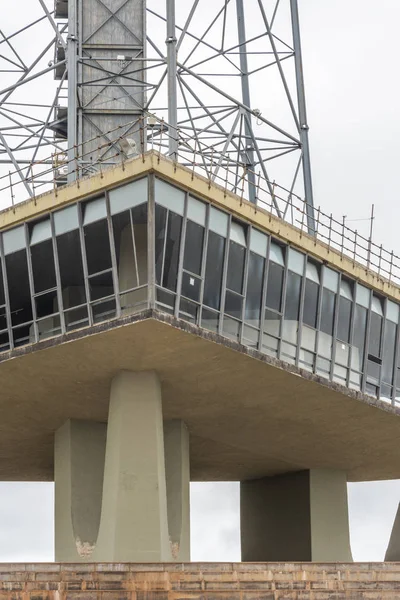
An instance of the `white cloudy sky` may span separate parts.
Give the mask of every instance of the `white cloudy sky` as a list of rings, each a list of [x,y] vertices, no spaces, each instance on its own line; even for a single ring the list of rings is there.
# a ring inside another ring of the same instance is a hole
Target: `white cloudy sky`
[[[352,219],[359,219],[360,229],[369,215],[371,203],[375,203],[377,214],[375,226],[376,239],[400,253],[398,225],[400,215],[398,174],[399,148],[397,137],[400,133],[399,106],[399,71],[398,24],[400,20],[400,1],[395,0],[299,0],[303,34],[303,43],[315,193],[318,203],[338,216],[345,214]],[[10,484],[0,483],[0,561],[53,560],[53,484]],[[193,484],[192,489],[192,555],[194,560],[239,560],[239,496],[237,483],[223,484]],[[349,484],[350,527],[353,553],[355,560],[382,560],[400,497],[400,482]],[[17,0],[12,6],[22,13],[32,0]]]

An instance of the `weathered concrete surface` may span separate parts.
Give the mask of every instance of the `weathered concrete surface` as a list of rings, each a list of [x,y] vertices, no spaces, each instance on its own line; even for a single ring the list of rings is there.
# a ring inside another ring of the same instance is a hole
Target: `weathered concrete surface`
[[[344,472],[317,469],[312,471],[304,471],[243,482],[241,484],[241,541],[243,561],[264,561],[268,560],[291,561],[340,561],[347,562],[352,560],[350,543],[346,476]]]
[[[184,422],[180,420],[164,421],[164,436],[165,458],[169,536],[172,560],[179,562],[190,562],[190,468],[189,445],[189,432]]]
[[[400,503],[399,505],[393,525],[391,534],[387,550],[385,556],[385,561],[400,561]]]
[[[139,315],[100,325],[16,351],[11,359],[0,362],[1,393],[0,398],[0,480],[52,480],[54,475],[53,455],[54,433],[68,418],[107,422],[111,380],[121,369],[143,371],[154,369],[159,375],[162,388],[164,420],[182,419],[190,430],[191,479],[196,481],[253,479],[294,471],[320,468],[345,470],[350,481],[400,478],[400,411],[385,404],[339,386],[178,320],[154,311],[147,311]]]
[[[102,423],[73,420],[69,420],[55,433],[55,556],[58,561],[85,561],[89,560],[97,539],[100,522],[106,437],[106,425]]]
[[[400,600],[400,565],[392,563],[369,563],[357,564],[335,563],[241,563],[143,564],[72,564],[0,564],[0,594],[3,600],[309,600]]]
[[[104,474],[101,518],[98,539],[91,559],[114,562],[122,560],[142,561],[146,562],[170,560],[170,546],[168,536],[167,503],[165,470],[161,388],[157,374],[153,371],[136,373],[128,371],[122,371],[113,378],[111,386]]]

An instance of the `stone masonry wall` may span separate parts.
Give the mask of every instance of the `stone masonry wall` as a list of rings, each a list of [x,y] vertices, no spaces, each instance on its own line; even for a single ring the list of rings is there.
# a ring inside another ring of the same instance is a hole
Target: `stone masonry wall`
[[[400,600],[400,563],[324,564],[311,563],[297,564],[271,563],[237,563],[145,564],[66,564],[0,564],[0,600],[387,600]]]

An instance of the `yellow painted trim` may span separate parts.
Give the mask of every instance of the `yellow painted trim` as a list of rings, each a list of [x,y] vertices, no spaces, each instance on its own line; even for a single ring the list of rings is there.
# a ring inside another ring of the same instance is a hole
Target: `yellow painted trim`
[[[34,199],[23,202],[0,212],[0,231],[19,224],[25,221],[34,219],[72,203],[98,194],[151,172],[229,212],[281,240],[309,254],[318,260],[342,272],[379,292],[400,302],[400,287],[387,281],[362,265],[301,231],[297,228],[274,216],[267,211],[253,205],[189,169],[174,163],[158,153],[151,151],[140,157],[107,169],[100,173],[42,195]]]

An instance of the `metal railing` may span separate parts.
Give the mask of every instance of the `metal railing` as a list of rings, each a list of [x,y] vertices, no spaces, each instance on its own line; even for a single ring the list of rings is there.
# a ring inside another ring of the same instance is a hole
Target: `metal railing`
[[[21,200],[27,200],[26,186],[32,189],[31,197],[35,200],[38,194],[54,189],[56,194],[59,186],[66,182],[68,172],[78,180],[112,166],[119,162],[124,164],[128,159],[119,146],[120,142],[127,137],[140,136],[140,147],[167,157],[170,137],[168,124],[151,115],[139,118],[88,140],[80,147],[76,147],[73,161],[68,160],[68,148],[38,161],[26,168],[27,174],[23,175],[23,168],[0,175],[0,201],[8,195],[9,205],[16,206],[16,188],[23,192],[18,194]],[[202,174],[209,182],[209,186],[217,184],[227,192],[233,192],[242,200],[248,200],[250,186],[255,187],[256,203],[253,210],[261,208],[295,226],[303,235],[308,236],[307,205],[304,198],[263,176],[262,169],[258,172],[250,170],[245,164],[236,162],[202,140],[179,131],[177,163],[192,170],[193,175]],[[327,248],[373,272],[384,281],[400,285],[400,257],[372,241],[372,235],[367,237],[347,225],[344,219],[338,220],[318,207],[315,211],[315,235],[310,238],[325,244]],[[93,162],[88,159],[88,154],[93,155],[94,143],[98,158]],[[105,142],[104,138],[113,134],[115,139]],[[90,146],[90,151],[83,152],[84,146]],[[115,136],[121,129],[125,132]]]

